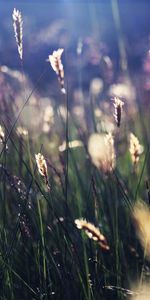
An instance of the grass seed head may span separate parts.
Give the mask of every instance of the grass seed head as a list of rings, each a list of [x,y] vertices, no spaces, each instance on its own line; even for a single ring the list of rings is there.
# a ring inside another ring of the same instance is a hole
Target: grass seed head
[[[114,97],[114,105],[113,103],[115,110],[114,115],[117,126],[118,127],[120,127],[122,112],[122,108],[124,104],[125,103],[118,98],[119,97]]]
[[[4,143],[5,134],[3,129],[1,125],[0,126],[0,143]]]
[[[149,257],[150,257],[150,210],[149,206],[145,203],[141,201],[139,201],[135,204],[133,212],[133,218],[137,234],[138,237],[144,250],[146,256]]]
[[[134,166],[138,164],[137,163],[139,162],[140,155],[143,153],[144,149],[143,147],[139,142],[138,138],[132,133],[130,133],[130,145],[129,150],[131,157],[132,162]]]
[[[15,36],[18,49],[18,51],[21,61],[23,57],[23,24],[21,12],[15,8],[14,8],[12,16],[13,18],[13,24]]]
[[[95,133],[91,135],[88,142],[88,151],[91,157],[93,163],[97,168],[102,170],[105,173],[110,173],[115,168],[116,162],[116,156],[114,146],[114,141],[113,137],[111,133],[107,134],[99,134]]]
[[[105,250],[109,250],[109,247],[107,243],[106,239],[103,234],[101,234],[100,230],[92,224],[89,222],[88,222],[84,219],[77,219],[76,218],[75,223],[78,229],[83,229],[90,239],[94,239],[93,240],[98,242],[101,248],[103,248]]]
[[[26,128],[19,126],[18,126],[16,130],[16,131],[18,135],[18,136],[23,137],[29,136],[28,135],[28,130]]]
[[[64,51],[65,50],[61,48],[56,51],[53,51],[52,55],[49,55],[48,58],[49,61],[53,70],[55,71],[58,77],[58,81],[59,81],[61,86],[61,90],[64,94],[65,93],[64,82],[64,70],[63,65],[61,59],[62,54]]]
[[[47,164],[45,159],[43,155],[40,153],[36,154],[35,155],[36,161],[39,173],[45,178],[45,181],[48,187],[49,187],[48,178]]]
[[[144,281],[143,283],[142,281],[142,285],[140,281],[138,284],[135,285],[134,283],[132,290],[133,288],[133,291],[131,295],[132,295],[131,299],[134,300],[149,300],[150,298],[150,286],[148,282],[146,281]]]

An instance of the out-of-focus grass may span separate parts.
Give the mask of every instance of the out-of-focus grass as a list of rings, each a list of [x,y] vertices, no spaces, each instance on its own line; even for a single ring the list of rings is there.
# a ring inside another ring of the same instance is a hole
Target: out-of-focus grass
[[[149,121],[145,108],[136,103],[136,96],[131,105],[128,99],[124,99],[124,104],[120,129],[116,127],[113,115],[114,109],[109,92],[110,85],[105,77],[112,70],[110,60],[102,55],[102,60],[110,63],[105,65],[104,74],[104,87],[96,93],[83,86],[81,71],[79,67],[79,93],[75,103],[70,104],[70,94],[72,98],[74,91],[67,90],[67,95],[60,95],[60,103],[55,103],[55,99],[41,100],[35,93],[35,87],[28,93],[29,86],[25,79],[19,90],[14,92],[13,80],[9,85],[10,91],[7,85],[8,78],[2,73],[3,89],[11,93],[4,93],[1,97],[1,125],[5,133],[5,139],[1,141],[0,172],[0,277],[1,286],[0,295],[1,299],[109,299],[125,299],[130,293],[135,293],[128,290],[133,282],[141,278],[149,276],[149,261],[144,256],[144,252],[137,238],[132,217],[134,203],[141,198],[148,204],[149,187],[144,184],[149,177],[149,142],[147,138]],[[110,130],[113,134],[116,156],[116,166],[112,171],[106,173],[94,165],[88,151],[88,141],[91,133],[109,133]],[[84,218],[99,228],[106,238],[110,248],[107,252],[95,241],[88,238],[84,231],[80,232],[75,226],[74,219]],[[135,132],[144,148],[144,152],[140,156],[137,166],[133,166],[129,149],[129,132]],[[45,183],[44,179],[38,172],[34,155],[40,152],[43,154],[47,162],[50,190]],[[71,140],[80,140],[80,146],[72,148],[68,146]],[[18,126],[26,128],[27,134],[18,134]],[[119,17],[115,10],[118,9],[115,3],[113,7],[114,18]],[[61,152],[58,148],[66,141],[66,149]],[[48,106],[50,106],[50,115],[45,119],[45,114]],[[121,23],[116,19],[117,31]],[[119,45],[122,38],[119,31]],[[122,48],[119,59],[122,59]],[[129,109],[134,106],[135,112]],[[80,68],[81,61],[77,60]],[[65,77],[67,83],[67,71]],[[36,90],[41,79],[37,83]],[[127,76],[126,72],[122,75]]]

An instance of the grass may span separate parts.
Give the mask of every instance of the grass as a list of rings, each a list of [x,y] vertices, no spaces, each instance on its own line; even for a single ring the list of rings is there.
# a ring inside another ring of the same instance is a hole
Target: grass
[[[23,82],[21,88],[24,92],[24,100],[18,109],[15,97],[9,101],[8,94],[3,96],[1,106],[1,124],[5,137],[1,139],[0,166],[0,299],[85,299],[89,300],[100,299],[106,300],[113,299],[119,300],[135,298],[140,290],[134,292],[133,286],[136,282],[140,282],[140,288],[149,278],[149,253],[147,256],[147,249],[142,248],[136,234],[138,227],[133,218],[134,205],[140,198],[148,205],[149,188],[148,184],[149,178],[149,142],[148,138],[149,122],[145,107],[140,107],[141,100],[132,104],[136,108],[136,114],[129,111],[129,105],[125,98],[120,127],[115,124],[113,102],[109,100],[98,103],[96,95],[87,88],[86,93],[87,103],[83,103],[86,99],[79,100],[78,109],[78,114],[76,114],[75,105],[69,103],[70,99],[68,75],[66,71],[64,79],[67,85],[66,95],[61,93],[59,84],[61,80],[59,79],[57,92],[61,100],[58,104],[50,100],[46,103],[43,111],[42,104],[35,94],[42,79],[47,75],[45,69],[28,95],[22,61],[21,65]],[[116,154],[116,166],[107,172],[100,164],[106,159],[105,152],[96,165],[88,148],[88,141],[91,134],[95,132],[99,134],[108,132],[106,118],[113,127],[113,135]],[[110,249],[106,251],[95,241],[89,238],[83,230],[79,231],[76,226],[74,220],[84,218],[96,226],[106,238]],[[135,132],[144,148],[143,154],[139,155],[139,161],[135,168],[132,162],[129,147],[129,132]],[[112,7],[120,48],[120,59],[125,59],[125,50],[120,29],[120,23],[119,14],[116,2],[112,1]],[[47,165],[50,190],[46,185],[44,177],[39,174],[35,158],[35,154],[40,152],[44,155]],[[79,61],[79,77],[80,93],[83,93],[82,86],[81,61]],[[69,141],[78,140],[83,143],[78,147],[69,147]],[[51,106],[52,113],[48,118],[48,122],[43,119],[48,106]],[[17,127],[25,127],[27,133],[18,134]],[[65,140],[67,148],[59,152],[59,147]],[[122,60],[121,71],[127,75],[123,67],[126,63]],[[48,130],[43,130],[44,122],[49,126]],[[33,121],[28,116],[28,111],[32,112]],[[7,91],[7,80],[4,76],[4,81]],[[84,115],[78,117],[84,108]],[[39,123],[33,124],[36,117]],[[67,66],[67,54],[66,56],[65,66]],[[13,83],[9,88],[14,89]],[[39,118],[35,115],[38,110]],[[109,87],[105,88],[108,92]]]

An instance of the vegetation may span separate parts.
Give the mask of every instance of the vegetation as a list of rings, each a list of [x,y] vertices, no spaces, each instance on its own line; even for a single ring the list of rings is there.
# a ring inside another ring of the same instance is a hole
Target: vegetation
[[[24,58],[25,46],[23,40],[23,17],[18,9],[13,10],[13,25],[20,63],[21,71],[12,70],[7,66],[1,66],[0,84],[1,88],[0,97],[1,122],[0,127],[0,285],[0,299],[66,299],[83,299],[88,300],[101,299],[105,300],[138,299],[149,299],[149,291],[148,284],[150,273],[149,265],[150,251],[150,213],[149,209],[150,197],[149,180],[150,176],[149,159],[149,117],[146,104],[143,106],[138,84],[130,78],[123,38],[121,31],[117,2],[112,0],[112,8],[118,39],[120,53],[119,57],[122,82],[113,84],[109,82],[113,68],[113,62],[109,56],[101,53],[100,66],[103,78],[93,78],[86,89],[82,84],[81,64],[84,53],[84,41],[79,41],[77,52],[76,63],[79,74],[79,87],[75,90],[70,90],[67,68],[69,61],[66,50],[58,47],[49,55],[46,63],[50,72],[55,74],[54,85],[59,101],[55,101],[55,97],[43,98],[36,94],[46,71],[41,74],[33,88],[24,71]],[[74,103],[70,100],[71,96],[75,98]]]

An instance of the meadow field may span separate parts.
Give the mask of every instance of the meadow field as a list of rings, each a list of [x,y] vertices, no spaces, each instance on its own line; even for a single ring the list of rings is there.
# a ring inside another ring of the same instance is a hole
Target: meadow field
[[[150,5],[144,1],[139,1],[123,3],[119,0],[101,1],[64,1],[23,1],[1,1],[0,6],[0,24],[1,28],[0,45],[1,60],[0,69],[0,299],[5,300],[46,300],[50,299],[63,300],[150,300],[150,158],[149,154],[150,138],[149,104],[150,96],[150,46],[149,42],[150,30],[149,13]]]

